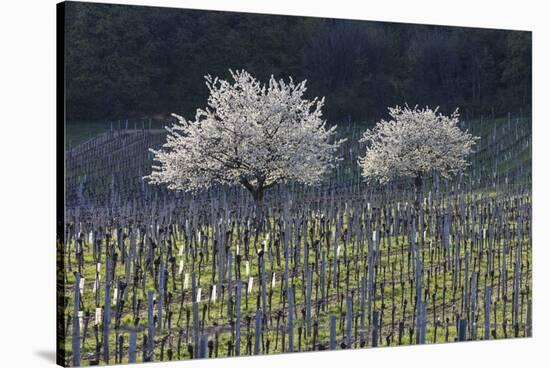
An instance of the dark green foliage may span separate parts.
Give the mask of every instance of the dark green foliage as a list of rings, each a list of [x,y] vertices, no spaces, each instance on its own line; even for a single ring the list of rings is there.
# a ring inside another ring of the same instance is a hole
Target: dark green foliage
[[[68,120],[90,120],[152,117],[160,120],[173,111],[192,119],[196,108],[204,106],[208,92],[202,80],[206,74],[228,78],[228,69],[246,69],[262,81],[272,74],[277,77],[292,77],[296,80],[308,79],[310,96],[326,96],[325,114],[329,119],[370,121],[386,115],[386,107],[398,104],[440,105],[445,112],[459,105],[464,114],[499,114],[531,107],[531,32],[525,32],[298,17],[70,2],[66,8],[66,101]]]

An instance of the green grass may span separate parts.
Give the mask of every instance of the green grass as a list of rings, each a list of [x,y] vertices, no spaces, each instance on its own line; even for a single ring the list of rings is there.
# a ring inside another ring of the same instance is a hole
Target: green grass
[[[66,146],[68,148],[72,148],[93,138],[100,134],[108,131],[112,128],[113,130],[120,129],[124,129],[126,126],[126,120],[117,120],[115,121],[69,121],[65,124]],[[135,129],[149,128],[149,123],[152,129],[161,129],[167,124],[159,121],[151,121],[151,123],[147,120],[135,120],[128,120],[128,129]]]
[[[65,139],[66,147],[69,148],[74,147],[96,136],[109,130],[111,126],[111,124],[107,122],[94,122],[79,121],[75,122],[68,122],[65,126],[66,141]]]
[[[455,317],[466,318],[461,311],[462,294],[460,290],[466,276],[463,267],[458,271],[453,270],[453,262],[448,265],[447,272],[443,274],[441,261],[430,262],[429,253],[424,249],[424,270],[440,268],[439,275],[431,277],[432,292],[435,292],[436,318],[443,317],[443,309],[449,320],[449,341],[454,341],[457,337]],[[312,320],[319,321],[319,333],[317,341],[328,347],[329,329],[329,318],[331,314],[337,316],[337,342],[341,343],[344,332],[338,319],[345,317],[346,309],[345,300],[341,306],[339,299],[345,291],[345,277],[340,278],[337,288],[333,288],[330,276],[335,273],[329,267],[332,263],[332,246],[327,247],[325,238],[321,236],[321,229],[316,221],[313,238],[320,241],[321,249],[327,249],[327,284],[330,284],[328,305],[318,313],[312,305]],[[382,321],[382,346],[386,345],[385,338],[391,331],[391,304],[394,299],[397,306],[392,346],[397,345],[397,323],[402,320],[405,325],[403,344],[415,343],[409,340],[408,328],[414,325],[414,303],[410,301],[411,285],[406,281],[404,287],[405,297],[408,301],[406,308],[401,310],[401,286],[398,281],[394,286],[393,295],[391,282],[384,285],[384,315]],[[185,310],[180,324],[176,325],[181,297],[186,309],[191,307],[190,290],[183,292],[180,285],[183,274],[192,272],[192,264],[186,262],[183,272],[174,283],[170,274],[167,289],[175,294],[170,308],[174,313],[172,331],[163,330],[155,335],[155,361],[160,359],[160,340],[167,337],[174,350],[174,359],[177,359],[177,342],[179,329],[186,329]],[[95,296],[92,290],[95,274],[96,261],[93,257],[89,243],[84,249],[84,265],[82,275],[87,283],[82,297],[84,308],[92,314],[85,344],[81,347],[82,365],[87,365],[95,350],[95,338],[92,330],[95,308]],[[202,297],[200,314],[202,318],[202,306],[208,304],[207,325],[229,326],[230,321],[226,314],[227,292],[224,301],[208,302],[210,283],[213,274],[211,254],[200,270]],[[407,270],[407,258],[408,240],[401,234],[394,234],[382,240],[380,251],[381,262],[388,265],[395,263],[397,272],[396,279],[399,280],[400,264]],[[250,275],[254,276],[254,288],[246,308],[243,288],[241,334],[241,355],[245,355],[246,339],[245,316],[252,316],[251,330],[254,335],[254,315],[256,311],[256,298],[260,290],[257,258],[254,254],[254,245],[251,241]],[[493,289],[492,308],[496,312],[497,324],[493,322],[494,314],[491,310],[491,329],[495,330],[497,339],[505,337],[502,321],[508,320],[507,337],[513,337],[511,322],[512,315],[510,298],[505,302],[497,291]],[[523,280],[521,291],[524,302],[519,336],[523,336],[528,302],[531,298],[531,270],[526,268],[531,259],[531,241],[529,234],[525,234],[522,256]],[[110,123],[75,123],[67,125],[67,142],[72,146],[110,129]],[[114,347],[117,334],[124,336],[124,348],[128,348],[128,329],[135,325],[131,310],[131,290],[123,311],[120,331],[114,330],[114,307],[109,339],[111,352],[110,363],[114,363]],[[515,198],[501,191],[512,189],[488,187],[466,194],[463,199],[468,203],[480,201],[482,197],[510,206]],[[284,268],[284,257],[280,265],[275,262],[266,264],[267,292],[270,288],[272,270],[276,271],[276,283],[271,305],[273,311],[286,308],[283,295],[279,295]],[[65,320],[73,314],[74,276],[65,263],[65,269],[60,271],[58,282],[65,285],[64,296],[66,304],[59,306]],[[427,318],[426,343],[445,342],[445,321],[440,319],[435,337],[435,326],[433,322],[432,298],[427,301]],[[488,266],[485,253],[481,260],[477,294],[478,314],[478,340],[483,338],[484,317],[483,312],[484,275],[487,271]],[[298,350],[298,326],[304,323],[301,316],[301,309],[305,303],[302,293],[303,281],[300,274],[290,280],[295,288],[298,317],[295,321],[295,351]],[[151,274],[147,273],[145,287],[136,289],[136,298],[142,300],[139,328],[147,328],[147,291],[155,289]],[[511,159],[499,163],[498,174],[502,175],[506,171],[531,162],[531,150],[527,149]],[[281,343],[281,333],[279,333],[277,350],[274,342],[276,334],[274,325],[269,324],[262,337],[271,341],[269,354],[282,352]],[[367,263],[364,259],[356,258],[350,264],[350,275],[363,274]],[[226,343],[232,339],[230,331],[219,334],[219,356],[226,356]],[[348,176],[354,174],[355,162],[347,159],[342,164],[343,181],[348,180]],[[358,280],[351,276],[349,290],[355,290],[354,303],[354,312],[359,311]],[[509,259],[506,265],[508,288],[512,289],[513,259]],[[382,297],[379,289],[372,302],[372,309],[382,310]],[[67,357],[71,357],[71,327],[69,323],[65,345]],[[473,134],[491,135],[493,123],[489,122]],[[137,333],[138,361],[142,360],[141,349],[145,331]],[[203,234],[208,238],[207,248],[212,249],[212,228],[202,227]],[[310,349],[313,336],[302,336],[302,350]],[[115,272],[115,278],[124,277],[125,268],[119,260]],[[460,243],[460,257],[464,257],[464,249],[471,249],[472,243]],[[352,234],[352,242],[342,252],[352,253],[356,234]],[[105,254],[102,254],[101,281],[105,280]],[[351,147],[357,153],[357,142],[347,142],[344,153]],[[495,264],[495,280],[500,279],[501,265]],[[99,306],[103,307],[104,299],[103,283],[99,295]],[[426,243],[440,241],[432,234],[427,234]],[[189,247],[178,236],[175,247]],[[377,283],[382,281],[383,269],[379,269],[375,279]],[[315,282],[321,280],[317,273],[313,277],[313,299],[315,296]],[[183,359],[190,358],[185,343],[182,347]],[[465,235],[470,233],[471,220],[464,224]],[[507,123],[507,119],[497,119],[497,129]],[[518,243],[513,231],[511,237],[512,250]],[[343,129],[348,135],[359,128],[354,126]],[[453,291],[453,272],[458,279],[457,290]],[[229,251],[236,253],[235,239],[229,246]],[[177,256],[175,262],[176,274],[182,257]],[[266,234],[261,234],[256,245],[260,247]],[[494,247],[502,253],[503,239]],[[333,237],[335,226],[334,220],[328,228]],[[240,270],[245,282],[245,266],[243,261]],[[310,248],[309,261],[314,260],[315,252]],[[425,288],[428,284],[427,271],[422,282]],[[348,218],[344,216],[343,228],[349,227]],[[511,216],[509,226],[518,226]],[[73,271],[77,268],[73,256],[71,265]],[[303,239],[301,246],[301,261],[303,261]],[[164,352],[164,360],[167,360],[167,345]],[[361,245],[366,251],[367,244],[364,240]],[[402,245],[405,250],[404,257],[400,254]],[[126,349],[123,362],[127,361],[128,355]],[[365,335],[370,336],[369,324]],[[299,264],[298,270],[303,270],[303,265]],[[272,238],[281,235],[271,233]],[[65,271],[66,283],[62,283]],[[125,245],[128,250],[129,243],[127,239]],[[447,304],[442,308],[443,298]],[[387,278],[391,269],[386,269]],[[455,245],[451,242],[451,253]],[[241,245],[241,255],[245,247]],[[220,299],[221,290],[217,290]],[[385,256],[389,250],[390,257]],[[134,128],[131,122],[128,127]],[[453,294],[456,298],[453,305]],[[354,200],[346,197],[346,201]],[[356,341],[354,347],[359,347]],[[283,246],[281,241],[281,254]]]
[[[406,309],[401,311],[401,285],[396,283],[392,299],[391,283],[385,284],[384,290],[386,306],[382,323],[382,336],[384,340],[382,345],[386,345],[385,338],[390,331],[391,319],[391,300],[395,299],[397,307],[395,329],[400,320],[405,323],[405,331],[402,344],[410,344],[408,330],[413,324],[414,306],[409,297],[411,291],[410,284],[405,282],[405,298],[409,299]],[[330,301],[327,310],[322,310],[318,315],[313,308],[311,320],[319,320],[319,332],[318,341],[328,346],[328,318],[330,314],[345,317],[345,300],[340,310],[339,298],[341,293],[345,293],[345,278],[341,277],[338,284],[338,291],[330,286],[329,293]],[[408,242],[402,235],[394,235],[382,239],[380,250],[380,259],[383,264],[397,263],[397,280],[398,278],[401,261],[406,270]],[[173,318],[173,329],[170,335],[166,330],[156,334],[156,360],[160,360],[160,338],[167,336],[172,340],[174,349],[176,349],[178,329],[185,328],[185,317],[178,327],[175,324],[179,307],[179,300],[183,296],[179,279],[174,286],[171,275],[168,280],[168,290],[174,291],[175,300],[170,308],[175,314]],[[253,256],[250,259],[250,273],[254,278],[254,291],[249,297],[248,309],[245,305],[244,292],[242,303],[242,321],[241,353],[244,354],[246,346],[244,316],[254,316],[256,309],[256,298],[259,292],[258,268],[257,257]],[[92,324],[95,304],[92,288],[95,272],[95,262],[92,256],[90,247],[85,247],[83,276],[87,279],[83,297],[84,307],[92,312]],[[437,317],[442,317],[441,303],[444,296],[447,303],[451,303],[453,296],[452,279],[453,271],[450,266],[444,277],[442,270],[436,278],[432,274],[431,285],[439,285],[436,293]],[[464,282],[465,275],[463,269],[457,273],[458,282],[455,305],[449,305],[445,307],[446,316],[450,318],[449,333],[449,341],[453,341],[457,336],[454,319],[456,313],[464,318],[460,311],[461,294],[460,287]],[[272,310],[278,310],[282,303],[279,294],[284,266],[284,258],[278,267],[275,262],[266,264],[268,291],[271,283],[270,270],[273,265],[277,276],[276,286],[272,301]],[[229,320],[226,314],[226,300],[223,304],[219,299],[214,303],[208,303],[209,313],[207,324],[228,325]],[[303,323],[300,310],[305,301],[302,292],[302,278],[299,274],[292,282],[295,288],[298,317],[295,322],[295,348],[297,351],[298,337],[298,326]],[[504,302],[494,289],[492,302],[497,302],[496,307],[497,320],[500,325],[504,318],[509,320],[508,337],[512,337],[512,330],[510,326],[511,314],[511,301],[508,299],[504,312]],[[481,259],[481,271],[478,284],[478,310],[480,314],[478,324],[478,339],[483,337],[483,273],[487,271],[487,260]],[[210,259],[200,271],[202,292],[201,313],[202,317],[202,304],[207,303],[212,272]],[[154,289],[153,281],[148,273],[145,290],[138,288],[136,297],[144,301],[140,315],[140,324],[142,328],[147,326],[146,299],[148,290]],[[128,334],[126,330],[134,325],[129,304],[126,304],[121,322],[126,348],[128,343]],[[64,311],[66,316],[72,315],[72,308],[74,277],[72,273],[67,273],[67,306]],[[427,331],[426,342],[433,342],[435,329],[431,310],[432,302],[431,297],[427,302]],[[83,364],[87,364],[86,358],[93,354],[95,347],[95,340],[89,329],[86,343],[82,348]],[[276,334],[272,326],[264,332],[263,338],[271,340],[270,353],[282,352],[280,333],[278,349],[274,349],[274,341]],[[350,275],[354,275],[358,269],[361,275],[366,265],[364,259],[356,259],[350,263]],[[527,236],[524,240],[523,255],[523,265],[531,259],[530,240]],[[220,355],[225,356],[226,344],[231,338],[231,333],[221,333],[220,338]],[[351,276],[349,289],[355,289],[354,306],[356,312],[359,305],[357,281]],[[427,249],[424,249],[424,269],[443,266],[441,262],[430,263]],[[522,291],[527,293],[525,297],[530,298],[530,286],[531,274],[524,274],[524,282]],[[435,342],[445,342],[444,325],[439,325]],[[111,352],[114,351],[114,343],[117,333],[114,329],[114,308],[110,339]],[[513,265],[507,262],[508,288],[512,288]],[[497,338],[504,338],[504,332],[501,326],[492,324],[493,312],[491,312],[491,326],[496,330]],[[373,302],[373,310],[382,308],[381,292],[378,292]],[[332,262],[332,247],[327,256],[327,284],[331,283],[329,266]],[[302,337],[302,350],[311,346],[312,336]],[[124,275],[124,267],[119,261],[116,270],[116,276]],[[338,342],[342,341],[343,331],[337,322],[337,332]],[[190,307],[190,290],[185,295],[184,306]],[[500,265],[495,265],[495,280],[500,277]],[[70,325],[66,347],[70,356]],[[376,282],[382,281],[383,270],[379,269]],[[104,304],[104,290],[100,290],[100,305]],[[245,281],[245,266],[243,261],[241,265],[241,272]],[[393,346],[397,345],[397,328],[394,332]],[[461,245],[461,257],[464,256],[464,246],[470,248],[471,244]],[[138,347],[141,346],[143,332],[138,334]],[[186,263],[183,273],[191,271],[191,265]],[[230,249],[235,255],[237,245],[232,242]],[[432,235],[428,234],[426,242],[437,240]],[[103,263],[101,270],[103,280],[105,280],[105,266]],[[315,254],[312,249],[309,254],[310,261],[314,260]],[[427,287],[428,279],[425,271],[423,285]],[[401,244],[405,250],[405,258],[401,258]],[[495,248],[502,250],[503,239]],[[177,247],[186,246],[182,241],[177,241]],[[345,250],[350,255],[352,243]],[[176,273],[178,268],[180,257],[176,259]],[[205,229],[204,234],[211,235],[210,229]],[[527,310],[522,310],[524,323]],[[184,359],[189,358],[184,346]],[[259,239],[258,246],[262,245],[263,235]],[[319,239],[318,228],[314,236]],[[386,255],[389,250],[391,254],[389,260]],[[343,228],[348,226],[346,217]],[[326,247],[322,237],[321,246]],[[318,280],[318,276],[314,275],[313,281]],[[390,270],[386,270],[386,276],[388,278]],[[253,332],[254,323],[252,319],[251,327]],[[209,246],[211,247],[211,240],[209,235]],[[164,359],[168,359],[165,350]],[[333,223],[330,231],[334,231]],[[451,242],[451,250],[455,247]],[[446,285],[446,293],[442,292]],[[138,353],[138,361],[142,358]],[[254,248],[251,243],[252,255]],[[522,332],[525,326],[520,326]],[[343,259],[343,252],[339,257]],[[109,362],[114,363],[114,358]],[[512,244],[514,239],[512,234]]]

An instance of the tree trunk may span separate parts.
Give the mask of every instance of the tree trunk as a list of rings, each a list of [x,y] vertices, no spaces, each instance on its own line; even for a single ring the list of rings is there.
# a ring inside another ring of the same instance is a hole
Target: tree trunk
[[[417,175],[414,181],[415,191],[415,201],[414,203],[417,214],[419,214],[421,209],[421,205],[423,200],[423,180],[421,174]]]
[[[259,177],[257,181],[257,186],[251,184],[248,180],[243,178],[240,182],[251,194],[253,198],[254,202],[255,210],[254,219],[258,233],[263,226],[265,214],[264,201],[264,195],[266,188],[264,185],[265,179]]]
[[[258,231],[263,226],[265,217],[264,193],[264,188],[259,188],[252,192],[253,200],[254,198],[255,210],[255,221]]]

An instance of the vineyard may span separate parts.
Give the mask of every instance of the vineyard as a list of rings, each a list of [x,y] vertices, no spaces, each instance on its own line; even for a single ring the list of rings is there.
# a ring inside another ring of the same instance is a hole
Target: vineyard
[[[58,268],[58,327],[61,340],[58,361],[73,366],[189,359],[510,338],[531,336],[532,317],[531,158],[531,120],[516,113],[500,118],[478,118],[462,122],[460,127],[480,136],[466,172],[449,181],[435,175],[426,180],[420,208],[415,207],[411,182],[399,179],[384,185],[367,184],[356,163],[362,152],[357,142],[365,128],[362,124],[340,123],[337,134],[346,139],[339,149],[340,163],[317,187],[290,182],[277,184],[265,192],[266,215],[261,227],[256,225],[254,204],[249,193],[241,187],[221,185],[196,193],[178,192],[150,185],[142,178],[150,173],[153,157],[148,148],[157,148],[165,141],[165,131],[145,124],[119,123],[90,140],[65,150],[65,225],[57,246]]]

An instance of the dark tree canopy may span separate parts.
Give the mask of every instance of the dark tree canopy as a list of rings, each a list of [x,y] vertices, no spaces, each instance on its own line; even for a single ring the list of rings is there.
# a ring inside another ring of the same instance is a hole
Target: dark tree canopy
[[[521,109],[531,109],[531,33],[527,32],[300,17],[148,7],[69,2],[66,7],[66,64],[67,112],[68,120],[91,120],[147,117],[174,112],[191,118],[209,94],[202,81],[205,74],[228,77],[228,69],[245,69],[263,81],[273,74],[276,78],[291,75],[297,80],[308,79],[308,95],[326,97],[325,116],[332,120],[372,121],[386,115],[386,107],[400,104],[441,106],[441,111],[449,112],[459,105],[463,114],[503,114]]]

